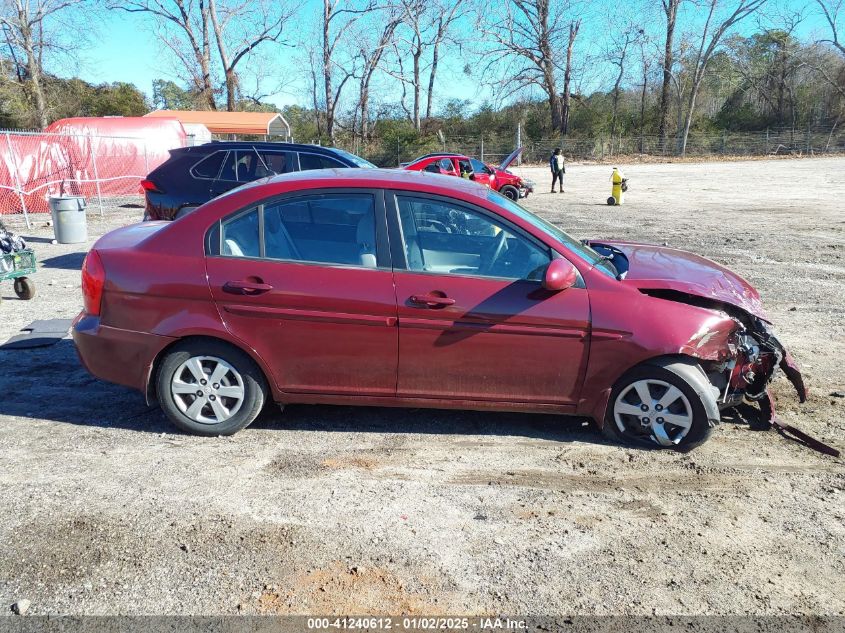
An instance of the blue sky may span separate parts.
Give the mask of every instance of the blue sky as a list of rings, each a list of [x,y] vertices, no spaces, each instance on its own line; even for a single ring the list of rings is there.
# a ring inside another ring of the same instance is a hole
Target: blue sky
[[[82,78],[95,83],[122,81],[133,83],[150,96],[153,79],[158,78],[179,80],[170,70],[169,59],[165,57],[160,44],[148,26],[149,22],[144,16],[117,11],[110,11],[105,13],[98,29],[75,71]],[[449,51],[447,47],[444,57],[445,66],[442,70],[436,93],[438,102],[442,103],[450,98],[470,99],[478,105],[490,96],[489,90],[480,86],[474,78],[461,75],[460,70],[465,60],[461,55],[451,55],[453,76],[446,79],[449,69]],[[293,84],[267,100],[279,106],[295,103],[306,104],[307,100],[300,85]],[[581,33],[577,46],[598,50],[605,45],[604,34]],[[297,62],[292,50],[273,47],[274,62],[281,67],[295,67]],[[818,35],[823,25],[818,17],[807,17],[799,29],[799,36],[805,38]],[[780,0],[781,10],[795,11],[807,5],[802,0]],[[757,27],[756,21],[750,19],[743,27],[744,32],[753,32]],[[600,76],[607,70],[593,67],[594,81],[601,83]],[[774,0],[770,0],[770,6],[775,7]]]

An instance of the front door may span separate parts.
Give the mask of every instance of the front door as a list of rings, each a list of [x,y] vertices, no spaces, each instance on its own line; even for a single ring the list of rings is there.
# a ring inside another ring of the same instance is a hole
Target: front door
[[[589,327],[589,298],[583,284],[554,294],[543,289],[540,281],[553,253],[514,226],[507,225],[480,209],[447,199],[399,193],[391,197],[407,265],[405,270],[394,270],[399,322],[399,369],[397,395],[409,397],[574,405],[585,369]]]
[[[268,364],[279,389],[288,392],[388,396],[395,395],[398,339],[395,299],[386,238],[382,192],[315,193],[271,201],[237,213],[223,220],[210,240],[207,270],[211,291],[227,330],[257,351]]]

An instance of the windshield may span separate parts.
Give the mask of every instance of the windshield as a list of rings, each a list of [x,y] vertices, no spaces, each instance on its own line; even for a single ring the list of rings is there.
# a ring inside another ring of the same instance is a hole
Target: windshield
[[[589,246],[571,236],[556,226],[541,218],[510,199],[490,189],[487,196],[488,200],[505,209],[539,229],[547,233],[563,244],[571,251],[590,264],[602,270],[615,278],[618,274],[613,264]]]
[[[365,168],[376,168],[376,166],[368,161],[358,156],[340,149],[335,148],[334,151],[338,154],[346,158],[352,162],[358,167]]]

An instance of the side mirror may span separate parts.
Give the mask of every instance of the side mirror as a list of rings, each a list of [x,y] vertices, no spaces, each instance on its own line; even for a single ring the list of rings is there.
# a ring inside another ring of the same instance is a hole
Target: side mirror
[[[578,277],[577,269],[567,260],[562,258],[558,258],[551,261],[546,270],[543,281],[543,287],[547,290],[555,292],[567,289],[575,285]]]

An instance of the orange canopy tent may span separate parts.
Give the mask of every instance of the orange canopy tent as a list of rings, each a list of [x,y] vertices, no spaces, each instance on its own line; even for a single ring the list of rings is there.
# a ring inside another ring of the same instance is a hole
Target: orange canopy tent
[[[203,125],[213,134],[259,135],[270,136],[280,136],[290,140],[290,125],[279,113],[253,112],[161,110],[157,110],[144,115],[147,117],[176,119],[183,124],[198,124]]]

